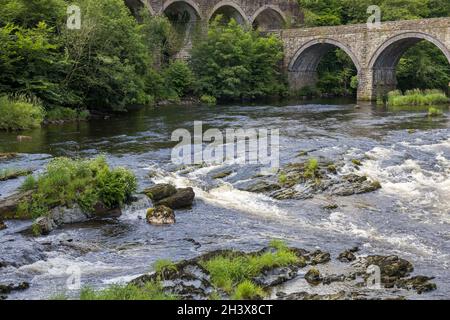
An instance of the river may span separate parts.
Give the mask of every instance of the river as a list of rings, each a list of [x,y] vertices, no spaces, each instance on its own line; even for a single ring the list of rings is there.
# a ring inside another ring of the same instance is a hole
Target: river
[[[203,107],[174,106],[142,109],[109,119],[74,124],[54,125],[25,133],[34,139],[28,142],[16,142],[16,133],[0,133],[0,152],[20,152],[20,158],[0,162],[0,169],[8,167],[41,169],[54,156],[88,157],[104,153],[111,165],[128,167],[136,173],[141,189],[155,182],[170,181],[180,186],[193,186],[197,196],[192,210],[177,211],[177,224],[165,227],[148,226],[144,218],[148,202],[126,208],[120,218],[63,227],[46,236],[35,238],[20,233],[30,222],[8,221],[8,228],[0,232],[0,260],[16,261],[16,266],[0,267],[0,283],[27,281],[31,286],[28,290],[12,292],[9,299],[45,299],[63,291],[76,298],[77,291],[66,291],[66,281],[73,266],[80,268],[82,285],[97,288],[113,283],[124,282],[151,270],[152,263],[161,258],[177,261],[219,248],[233,248],[241,250],[256,250],[267,244],[270,239],[281,238],[293,246],[309,249],[321,248],[331,253],[334,258],[345,249],[358,246],[363,254],[394,254],[413,262],[416,273],[434,276],[438,289],[423,296],[411,295],[413,299],[430,298],[445,299],[450,297],[450,129],[448,108],[444,117],[429,118],[426,111],[392,111],[366,104],[355,105],[353,101],[308,102],[278,106],[271,105]],[[185,128],[192,131],[194,121],[202,121],[206,128],[259,128],[280,129],[281,164],[304,161],[311,157],[348,161],[342,172],[354,172],[366,175],[381,183],[382,189],[373,193],[331,199],[339,205],[336,210],[324,210],[321,196],[310,199],[278,201],[263,195],[240,191],[235,186],[258,173],[258,166],[227,165],[196,168],[183,175],[175,171],[170,159],[173,143],[169,140],[174,129]],[[0,198],[11,194],[22,182],[23,178],[0,183]],[[212,175],[230,168],[235,173],[223,180],[213,180]],[[361,159],[363,165],[356,167],[351,165],[351,159]],[[61,240],[69,240],[79,246],[58,245]],[[308,156],[299,156],[299,151],[308,151]]]

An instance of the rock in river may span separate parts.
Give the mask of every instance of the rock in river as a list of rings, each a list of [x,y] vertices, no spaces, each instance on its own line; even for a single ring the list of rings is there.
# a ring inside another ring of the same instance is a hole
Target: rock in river
[[[17,193],[10,196],[1,200],[0,201],[0,219],[6,220],[13,219],[28,219],[31,217],[21,217],[17,216],[17,208],[20,202],[24,201],[28,201],[31,197],[32,193],[32,191],[28,191],[28,192],[21,193]]]
[[[3,230],[7,228],[6,224],[1,220],[0,221],[0,230]]]
[[[173,195],[169,197],[163,199],[155,203],[158,207],[158,205],[163,205],[170,208],[174,210],[176,209],[180,209],[187,208],[191,207],[194,199],[195,198],[195,194],[192,188],[188,187],[189,188],[177,189],[177,192]]]
[[[173,185],[169,184],[158,184],[156,185],[151,187],[144,190],[144,194],[146,194],[152,201],[156,201],[156,202],[174,195],[177,193],[177,189]]]
[[[161,205],[154,208],[152,208],[148,209],[146,218],[147,218],[148,223],[155,225],[159,225],[174,224],[176,221],[175,215],[173,210],[170,208],[163,205]]]
[[[305,278],[308,283],[312,285],[319,285],[322,280],[323,279],[320,273],[317,269],[313,268],[312,268],[305,274]]]

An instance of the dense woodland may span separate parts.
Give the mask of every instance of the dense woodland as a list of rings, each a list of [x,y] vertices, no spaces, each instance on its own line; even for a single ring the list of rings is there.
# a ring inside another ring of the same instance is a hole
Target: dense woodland
[[[159,101],[178,102],[182,98],[195,97],[211,105],[217,101],[241,100],[288,95],[286,81],[280,66],[283,55],[281,42],[274,36],[265,36],[241,26],[234,21],[226,22],[219,17],[211,23],[208,32],[198,33],[193,42],[192,57],[188,62],[176,60],[176,55],[183,43],[183,34],[165,16],[152,17],[143,10],[138,17],[133,16],[122,0],[77,0],[83,14],[81,30],[68,30],[66,26],[67,7],[72,1],[62,0],[0,0],[0,111],[3,119],[14,119],[28,107],[34,116],[25,127],[31,127],[39,123],[45,115],[49,119],[87,117],[87,110],[125,111],[129,105],[149,105]],[[407,19],[450,16],[450,2],[446,0],[298,0],[305,11],[305,25],[310,26],[335,25],[366,22],[368,16],[366,12],[369,4],[378,4],[382,9],[382,20]],[[408,51],[402,59],[398,68],[399,89],[406,89],[412,87],[445,89],[450,81],[450,67],[444,55],[431,44],[421,43]],[[326,55],[319,67],[320,79],[318,87],[310,89],[335,95],[350,95],[356,93],[356,70],[348,56],[337,50]],[[8,125],[7,120],[0,120],[0,127],[4,129],[19,129],[21,124]]]

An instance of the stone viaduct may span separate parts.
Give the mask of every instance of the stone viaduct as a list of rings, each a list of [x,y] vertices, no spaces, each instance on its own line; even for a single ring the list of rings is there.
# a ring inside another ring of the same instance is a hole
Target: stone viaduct
[[[182,21],[188,25],[192,23],[206,24],[218,14],[234,19],[244,25],[248,25],[277,34],[283,41],[285,49],[284,65],[288,73],[290,88],[296,90],[309,86],[314,86],[318,80],[317,68],[323,56],[332,49],[339,48],[345,52],[352,60],[358,72],[358,100],[372,100],[396,88],[396,67],[401,57],[409,48],[422,41],[428,41],[440,49],[450,62],[450,17],[444,18],[389,22],[384,22],[378,27],[374,26],[370,28],[366,25],[352,25],[310,28],[299,28],[303,20],[302,10],[298,5],[296,0],[125,0],[129,7],[135,10],[144,6],[153,14],[165,14],[172,20]]]
[[[144,6],[153,14],[163,14],[174,18],[183,16],[184,21],[192,23],[202,22],[207,23],[217,15],[222,15],[229,18],[233,18],[238,22],[242,24],[249,24],[264,30],[276,30],[285,27],[299,24],[303,19],[302,13],[296,0],[125,0],[129,7],[135,10]]]

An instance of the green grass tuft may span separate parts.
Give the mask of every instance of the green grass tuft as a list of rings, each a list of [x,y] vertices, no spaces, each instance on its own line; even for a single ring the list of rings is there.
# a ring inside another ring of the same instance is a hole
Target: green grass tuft
[[[44,119],[45,112],[41,104],[36,100],[29,99],[24,96],[9,97],[5,96],[0,96],[0,130],[6,130],[10,131],[34,129],[40,126]]]
[[[162,288],[160,284],[155,282],[147,282],[144,286],[140,287],[135,285],[114,285],[102,290],[96,290],[89,288],[82,288],[80,295],[80,300],[152,300],[175,300],[176,296],[164,293]]]
[[[263,289],[252,282],[248,280],[245,280],[237,286],[232,296],[231,297],[232,300],[250,300],[259,299],[263,298],[266,294]]]
[[[299,258],[279,241],[271,243],[278,248],[273,251],[269,251],[262,254],[254,255],[238,255],[231,253],[227,255],[219,256],[206,261],[201,262],[202,265],[210,274],[213,285],[222,289],[230,295],[236,286],[246,280],[250,280],[261,273],[264,269],[268,269],[278,267],[290,265],[299,262]]]
[[[443,112],[441,109],[434,107],[430,107],[428,110],[428,116],[431,117],[435,117],[440,116],[444,113]]]
[[[86,120],[89,116],[90,115],[88,110],[80,110],[68,108],[60,107],[56,108],[54,108],[47,111],[46,114],[46,119],[49,121],[79,121]]]
[[[177,271],[177,268],[175,263],[170,260],[164,259],[159,259],[161,260],[157,260],[153,265],[153,267],[156,273],[161,274],[162,274],[165,272]]]
[[[450,100],[443,91],[437,90],[423,90],[415,89],[404,92],[405,94],[398,90],[389,92],[387,98],[387,104],[394,107],[397,106],[426,106],[441,105],[448,104]]]
[[[318,160],[313,158],[308,160],[304,173],[304,178],[309,179],[314,179],[317,177],[319,166]]]

